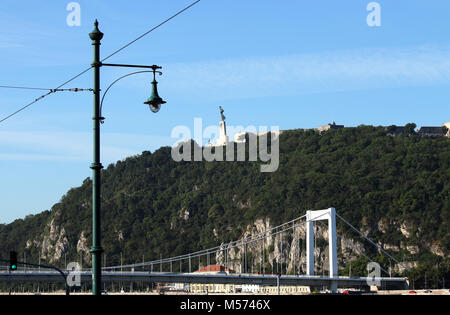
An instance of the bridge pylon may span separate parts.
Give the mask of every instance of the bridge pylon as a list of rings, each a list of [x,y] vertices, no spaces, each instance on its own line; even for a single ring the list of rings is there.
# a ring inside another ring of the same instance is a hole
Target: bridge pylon
[[[329,250],[329,274],[330,278],[338,278],[337,250],[336,218],[336,212],[335,208],[329,208],[324,210],[308,210],[306,216],[306,236],[307,258],[307,275],[313,276],[314,274],[314,221],[324,220],[328,220],[328,228]],[[333,292],[337,292],[337,282],[331,282],[330,290]]]

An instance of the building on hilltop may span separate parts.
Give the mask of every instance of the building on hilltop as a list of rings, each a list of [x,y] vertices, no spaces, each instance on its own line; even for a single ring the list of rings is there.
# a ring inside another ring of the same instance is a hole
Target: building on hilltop
[[[332,124],[330,123],[324,126],[317,126],[319,127],[315,129],[318,130],[320,132],[326,131],[332,129],[340,129],[344,128],[344,125],[337,125],[334,121]]]
[[[445,123],[441,126],[428,126],[422,127],[418,130],[417,134],[421,136],[436,137],[450,137],[450,122],[446,122],[448,123]]]
[[[412,134],[416,134],[420,136],[435,137],[444,137],[442,136],[450,137],[450,121],[440,126],[424,126],[417,130],[415,130],[416,125],[412,123],[408,124],[404,126],[398,126],[394,125],[383,128],[389,136],[395,136]]]
[[[417,134],[421,136],[436,137],[440,137],[445,136],[444,131],[444,130],[441,125],[441,127],[437,127],[433,126],[434,127],[421,127],[417,132]]]

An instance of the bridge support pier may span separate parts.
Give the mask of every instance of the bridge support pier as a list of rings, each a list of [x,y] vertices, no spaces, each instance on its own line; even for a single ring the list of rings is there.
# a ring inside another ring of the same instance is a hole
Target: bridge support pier
[[[314,223],[313,221],[308,219],[308,214],[310,211],[307,212],[306,233],[306,239],[307,261],[307,267],[306,274],[309,275],[314,275],[315,272],[314,267]]]
[[[324,220],[328,220],[328,228],[329,250],[329,274],[330,278],[334,278],[338,277],[337,254],[336,222],[336,212],[335,208],[328,208],[330,209],[311,211],[307,211],[306,218],[306,234],[307,256],[307,275],[314,275],[314,221]],[[330,289],[333,293],[337,292],[337,281],[331,281]]]

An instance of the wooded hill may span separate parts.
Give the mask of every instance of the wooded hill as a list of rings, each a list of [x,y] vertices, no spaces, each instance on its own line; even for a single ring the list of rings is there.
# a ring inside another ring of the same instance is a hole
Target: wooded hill
[[[274,173],[260,173],[261,162],[174,162],[171,157],[171,148],[163,147],[152,153],[147,151],[110,165],[102,173],[102,245],[105,251],[107,265],[119,265],[121,252],[125,263],[134,263],[184,254],[239,239],[247,226],[259,218],[269,218],[272,226],[300,216],[308,209],[336,208],[339,214],[369,237],[383,246],[400,261],[414,261],[416,268],[407,275],[415,278],[416,287],[427,274],[429,286],[435,283],[440,286],[443,278],[450,284],[450,233],[450,138],[432,138],[409,135],[392,136],[382,127],[361,126],[318,133],[313,130],[292,130],[283,132],[280,137],[280,168]],[[10,249],[15,249],[21,258],[26,253],[27,261],[37,263],[40,255],[41,261],[62,266],[65,261],[79,261],[82,255],[84,267],[90,266],[91,228],[91,181],[88,177],[80,187],[69,190],[51,210],[0,226],[0,253],[3,258],[7,257]],[[339,223],[338,230],[345,235],[351,232]]]

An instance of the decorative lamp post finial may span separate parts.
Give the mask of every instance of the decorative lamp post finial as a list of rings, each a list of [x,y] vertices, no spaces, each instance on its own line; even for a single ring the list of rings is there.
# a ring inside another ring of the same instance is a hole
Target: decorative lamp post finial
[[[89,35],[91,39],[91,40],[95,41],[96,40],[98,41],[102,39],[104,34],[99,30],[98,26],[99,24],[97,18],[94,23],[94,29]]]

